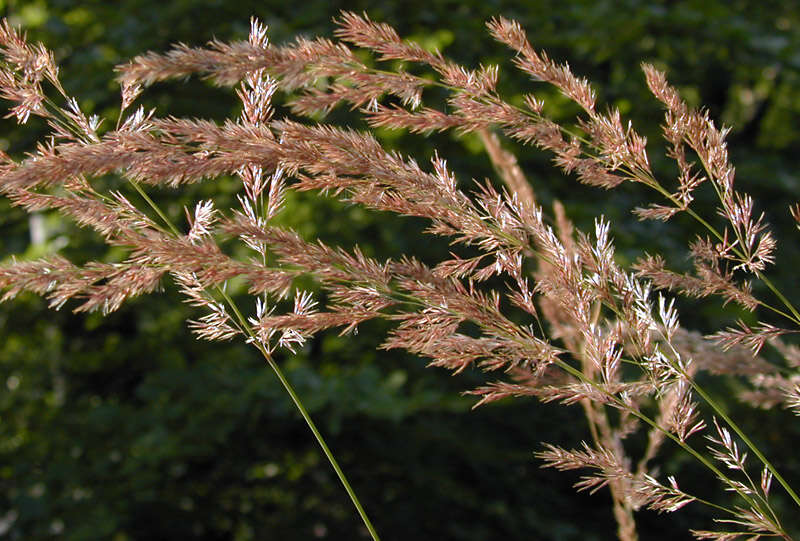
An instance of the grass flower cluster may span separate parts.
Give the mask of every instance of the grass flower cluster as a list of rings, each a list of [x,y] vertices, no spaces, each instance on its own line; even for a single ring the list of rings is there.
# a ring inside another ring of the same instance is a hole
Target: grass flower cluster
[[[2,155],[0,191],[27,211],[56,210],[128,254],[116,262],[73,263],[57,255],[0,266],[0,283],[6,300],[26,290],[46,296],[53,308],[110,312],[132,297],[153,292],[169,278],[202,313],[189,325],[200,339],[241,339],[255,346],[280,379],[324,451],[375,540],[381,523],[373,524],[273,355],[279,347],[293,351],[316,333],[332,328],[347,334],[369,319],[382,318],[395,324],[382,347],[405,349],[455,373],[477,366],[499,378],[472,391],[480,405],[508,397],[529,397],[581,406],[590,432],[578,450],[547,443],[536,455],[550,468],[584,471],[578,490],[610,490],[620,540],[637,540],[636,510],[677,511],[689,504],[709,507],[715,521],[691,531],[697,539],[791,538],[772,500],[777,490],[796,513],[800,500],[792,485],[696,379],[699,372],[750,378],[749,402],[800,410],[800,351],[783,336],[798,332],[800,313],[767,276],[777,245],[751,197],[737,189],[726,149],[726,129],[717,127],[706,111],[690,108],[655,66],[642,65],[648,87],[664,108],[663,139],[678,172],[675,179],[661,180],[650,165],[648,142],[617,111],[599,106],[591,84],[531,46],[521,25],[501,17],[487,23],[489,34],[512,51],[514,64],[534,81],[553,85],[582,111],[572,126],[548,119],[545,104],[533,93],[513,105],[498,92],[498,67],[467,68],[399,36],[392,27],[346,11],[337,21],[336,39],[299,39],[283,47],[270,44],[265,26],[253,20],[249,40],[144,54],[117,68],[122,90],[121,115],[114,129],[106,129],[63,90],[52,54],[41,45],[32,45],[6,22],[0,28],[0,96],[13,103],[9,114],[23,124],[32,115],[45,118],[53,133],[34,153],[19,161]],[[560,203],[544,210],[505,138],[550,154],[555,165],[584,184],[610,190],[627,183],[639,184],[652,202],[635,211],[640,219],[665,221],[683,213],[706,231],[687,245],[692,271],[675,270],[661,254],[644,254],[630,266],[617,261],[610,222],[598,214],[593,231],[578,231]],[[454,250],[431,266],[406,253],[385,261],[325,244],[274,224],[289,190],[318,191],[367,208],[426,219],[429,234],[447,238]],[[359,112],[370,128],[392,128],[416,134],[448,131],[479,136],[498,178],[474,185],[456,177],[438,152],[428,165],[385,148],[375,134],[323,122],[326,114],[343,104]],[[241,116],[222,123],[166,116],[132,106],[150,84],[196,74],[235,88],[242,104]],[[173,222],[148,194],[148,188],[201,182],[227,175],[238,176],[241,187],[236,208],[218,208],[213,199],[198,201],[183,224]],[[674,297],[716,297],[765,319],[703,336],[681,325]],[[710,479],[738,496],[736,505],[710,501],[682,490],[680,474],[662,475],[659,459],[665,445],[676,445],[705,468]],[[233,280],[246,283],[253,302],[237,306],[225,288]],[[719,205],[710,211],[695,203],[695,189],[711,185]],[[111,174],[126,180],[126,190],[103,192],[93,180]],[[296,285],[310,276],[324,293],[324,304]],[[447,94],[446,108],[429,106],[423,97],[430,88]],[[288,97],[289,111],[279,118],[270,102],[277,91]],[[240,243],[251,253],[249,258],[233,258],[230,246]],[[764,346],[775,351],[782,365],[759,357]],[[788,210],[800,226],[800,205]],[[645,445],[629,445],[635,434]]]

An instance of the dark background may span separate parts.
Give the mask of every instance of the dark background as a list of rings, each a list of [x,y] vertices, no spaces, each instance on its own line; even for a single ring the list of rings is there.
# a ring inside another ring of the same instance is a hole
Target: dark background
[[[194,341],[183,322],[199,315],[184,305],[170,283],[163,293],[135,300],[109,316],[50,311],[42,299],[26,295],[0,306],[0,539],[139,540],[359,539],[366,535],[343,490],[274,376],[255,351],[238,342],[218,344]],[[213,37],[225,40],[246,38],[251,14],[268,24],[272,42],[281,44],[299,34],[332,36],[332,18],[340,9],[367,10],[373,19],[393,24],[401,35],[441,47],[445,54],[471,67],[488,62],[501,63],[501,92],[510,99],[533,90],[546,99],[550,115],[569,121],[578,110],[550,89],[536,86],[511,67],[510,54],[485,34],[484,21],[499,14],[520,20],[533,44],[592,80],[602,103],[615,106],[653,141],[650,156],[663,179],[674,174],[659,142],[660,106],[648,93],[638,63],[648,60],[664,70],[692,105],[706,105],[714,118],[733,127],[729,147],[740,187],[754,194],[782,240],[774,277],[786,293],[797,299],[797,241],[786,209],[798,194],[797,152],[800,127],[800,10],[795,2],[667,1],[482,1],[326,2],[139,0],[122,1],[0,1],[6,15],[56,52],[65,85],[86,110],[117,121],[119,88],[113,80],[113,66],[147,50],[165,51],[175,41],[200,46]],[[604,540],[616,537],[607,494],[575,494],[571,487],[579,475],[541,470],[532,453],[545,441],[573,447],[588,436],[580,409],[517,399],[470,411],[474,400],[458,394],[487,379],[476,372],[453,377],[401,353],[376,351],[386,330],[382,323],[364,325],[356,337],[320,336],[298,354],[280,360],[323,430],[383,539],[523,539]],[[575,222],[586,228],[600,212],[611,218],[622,261],[649,251],[664,252],[677,268],[687,264],[683,250],[695,227],[679,220],[667,225],[637,222],[629,212],[652,196],[634,187],[605,192],[583,187],[555,171],[547,154],[507,143],[517,154],[542,203],[563,200]],[[281,222],[345,248],[359,243],[370,256],[395,257],[408,252],[434,262],[446,254],[447,244],[420,237],[423,223],[349,207],[315,195],[293,196]],[[28,215],[0,200],[0,256],[34,257],[58,251],[80,262],[115,257],[92,235],[51,214],[37,217],[46,234],[45,242],[30,244]],[[139,100],[158,114],[222,119],[239,113],[234,92],[196,81],[155,85]],[[494,175],[475,139],[442,135],[430,139],[380,132],[386,143],[423,161],[438,147],[463,182]],[[797,420],[784,412],[755,412],[729,400],[729,406],[793,480],[800,471],[791,443],[799,437]],[[638,514],[642,539],[685,539],[687,528],[711,529],[710,515],[696,505],[673,515]],[[177,217],[185,204],[214,194],[222,207],[237,188],[233,179],[221,179],[175,192],[155,191],[154,196]],[[682,486],[711,498],[724,499],[713,479],[668,448],[662,457],[664,473],[677,472]],[[681,322],[705,333],[746,315],[712,301],[685,304]],[[18,158],[47,132],[36,121],[20,128],[10,118],[0,124],[0,145]],[[718,396],[727,398],[742,382],[707,381]],[[335,121],[358,123],[337,110]]]

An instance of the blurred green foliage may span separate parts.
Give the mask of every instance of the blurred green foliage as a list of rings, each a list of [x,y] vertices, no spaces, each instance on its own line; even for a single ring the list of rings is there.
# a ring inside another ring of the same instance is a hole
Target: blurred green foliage
[[[365,535],[346,496],[268,367],[246,345],[198,343],[183,324],[193,314],[168,284],[163,293],[136,300],[108,317],[50,311],[41,299],[25,295],[0,307],[0,539],[212,540],[355,538]],[[508,54],[484,33],[484,20],[499,14],[520,20],[534,43],[594,82],[601,102],[619,107],[653,142],[659,139],[660,108],[649,95],[637,65],[645,60],[665,69],[690,102],[707,106],[714,117],[734,126],[729,147],[742,188],[755,194],[783,239],[792,231],[786,208],[798,194],[796,159],[800,111],[800,13],[792,2],[607,0],[453,1],[323,1],[127,0],[123,2],[50,0],[0,1],[4,14],[57,52],[65,85],[86,110],[115,121],[119,102],[112,66],[147,50],[163,51],[176,42],[198,45],[212,38],[244,39],[251,14],[270,25],[272,42],[285,42],[297,35],[330,35],[339,9],[362,10],[467,65],[501,63],[501,91],[512,100],[532,90],[544,97],[551,115],[568,122],[577,111],[551,89],[539,87],[511,68]],[[606,496],[573,494],[574,476],[539,470],[532,454],[542,440],[574,445],[585,437],[581,410],[516,399],[469,412],[472,402],[458,393],[487,379],[477,372],[452,377],[424,366],[424,360],[375,349],[386,329],[379,323],[363,326],[356,337],[320,336],[298,355],[280,359],[325,434],[384,539],[613,539],[615,530]],[[545,153],[514,147],[543,204],[562,199],[578,224],[585,226],[601,211],[613,220],[621,257],[633,258],[647,250],[667,252],[679,265],[692,225],[639,223],[628,211],[652,195],[630,188],[600,194],[558,174]],[[410,252],[434,262],[449,246],[420,237],[424,223],[373,213],[308,194],[294,196],[281,220],[306,235],[347,247],[360,244],[368,254],[386,258]],[[35,218],[46,237],[38,244],[29,244],[29,217],[3,200],[0,204],[0,254],[32,256],[59,250],[80,261],[117,258],[91,235],[52,215]],[[234,94],[199,81],[157,85],[139,100],[162,114],[222,119],[238,112]],[[386,143],[423,161],[437,147],[463,181],[493,174],[474,139],[437,136],[428,141],[383,131]],[[800,472],[795,455],[780,444],[799,432],[780,412],[763,417],[744,411],[742,415],[784,467]],[[684,538],[686,526],[705,527],[702,510],[689,509],[669,518],[640,513],[643,539]],[[162,189],[155,196],[178,219],[184,205],[212,194],[233,198],[233,179],[222,179],[177,192]],[[3,123],[0,146],[18,157],[47,132],[39,123],[17,128],[9,119]],[[713,302],[692,305],[683,322],[700,330],[716,329],[733,317]],[[796,294],[797,242],[783,242],[775,275],[788,294]],[[694,469],[678,456],[667,460],[691,486]],[[661,175],[673,174],[656,143],[651,156]],[[695,490],[710,492],[709,483],[699,471]],[[333,119],[350,122],[345,112],[335,112]]]

